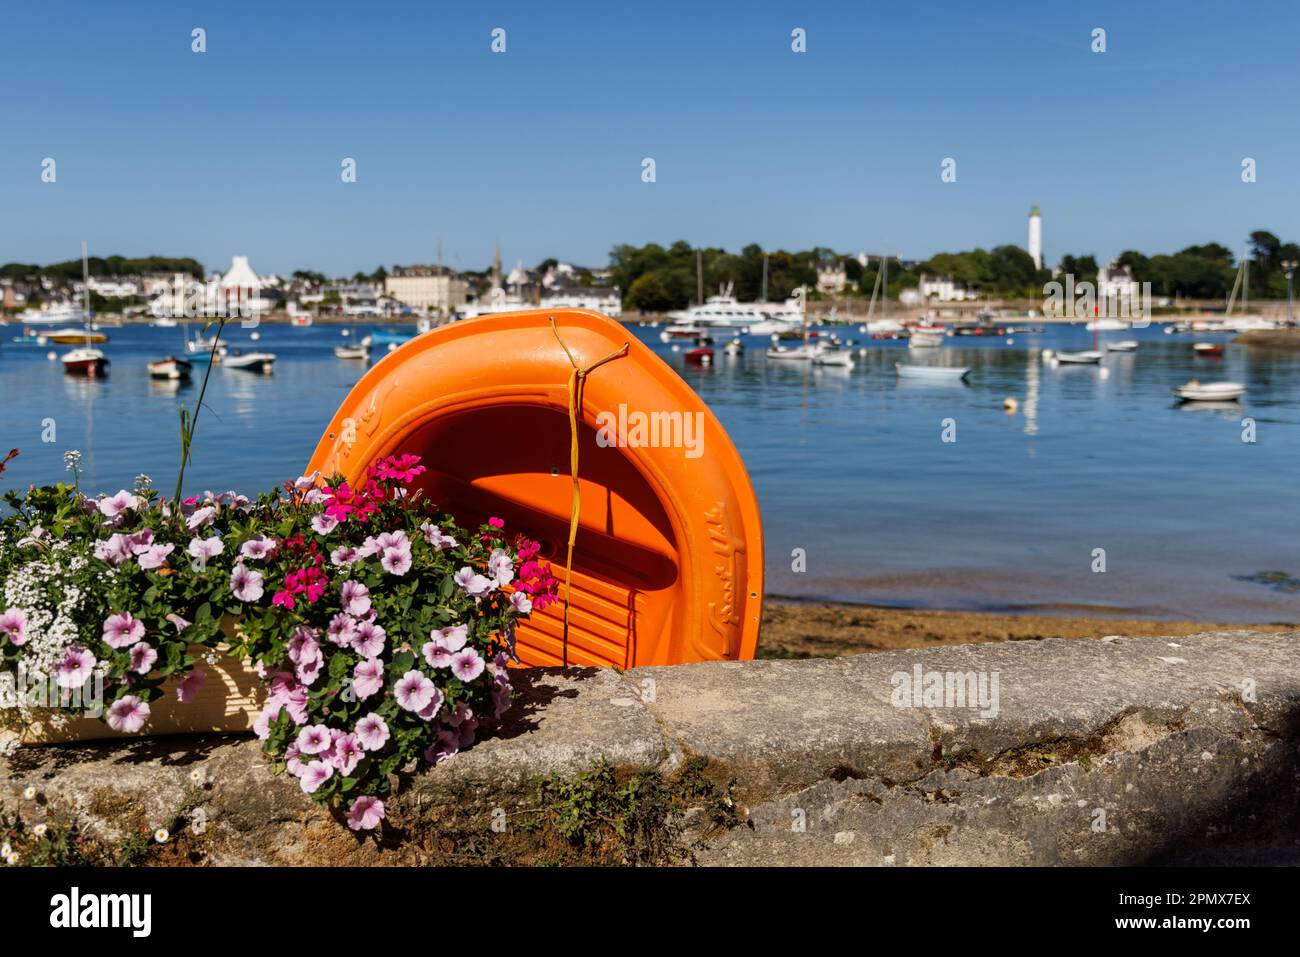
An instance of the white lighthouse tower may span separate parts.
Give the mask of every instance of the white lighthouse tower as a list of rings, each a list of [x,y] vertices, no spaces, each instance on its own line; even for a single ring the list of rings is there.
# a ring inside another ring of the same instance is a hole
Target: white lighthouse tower
[[[1039,208],[1035,205],[1031,209],[1028,224],[1028,252],[1034,262],[1036,268],[1042,269],[1042,226]]]

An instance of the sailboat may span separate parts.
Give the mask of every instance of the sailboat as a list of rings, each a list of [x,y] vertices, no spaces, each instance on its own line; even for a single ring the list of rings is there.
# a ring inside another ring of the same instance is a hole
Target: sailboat
[[[107,374],[109,362],[102,350],[87,345],[71,350],[63,356],[61,360],[66,374],[87,376],[93,378],[99,378]],[[90,315],[87,246],[83,240],[82,247],[83,271],[84,317],[87,336],[90,336],[89,327]]]
[[[822,351],[822,347],[818,344],[811,343],[808,328],[805,294],[799,297],[802,307],[801,319],[802,329],[802,344],[793,347],[773,346],[767,350],[766,356],[769,360],[788,361],[810,361],[817,357]]]

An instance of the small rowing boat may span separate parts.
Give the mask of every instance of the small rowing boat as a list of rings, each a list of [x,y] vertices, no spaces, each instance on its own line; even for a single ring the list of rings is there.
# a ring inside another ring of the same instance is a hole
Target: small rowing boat
[[[898,376],[906,378],[911,378],[933,380],[954,381],[965,380],[971,370],[967,367],[953,367],[896,363],[895,365]]]
[[[85,329],[67,328],[46,333],[46,338],[55,343],[65,345],[79,345],[102,344],[108,342],[108,336],[102,333]]]
[[[1174,394],[1183,402],[1195,401],[1224,402],[1238,400],[1245,393],[1245,386],[1239,383],[1231,382],[1200,383],[1195,378],[1184,385],[1173,389]]]
[[[1135,340],[1123,340],[1115,342],[1107,343],[1107,351],[1114,352],[1132,352],[1137,350],[1139,343]]]
[[[369,347],[364,344],[352,346],[336,346],[333,351],[336,357],[340,359],[353,360],[364,360],[369,359],[370,355]]]
[[[1066,364],[1099,364],[1103,357],[1103,353],[1099,351],[1089,350],[1090,351],[1072,352],[1062,352],[1056,353],[1055,358],[1060,362]]]
[[[711,365],[714,357],[714,350],[710,347],[705,346],[689,350],[683,355],[687,363],[698,365]]]
[[[190,378],[192,364],[189,360],[173,356],[169,356],[163,359],[148,363],[148,372],[151,378],[158,379],[177,380]]]
[[[260,352],[243,353],[239,350],[234,350],[223,359],[223,364],[228,368],[263,373],[270,373],[276,358],[275,354]]]
[[[1207,357],[1219,357],[1223,356],[1225,349],[1222,343],[1201,342],[1193,343],[1193,350],[1198,356]]]

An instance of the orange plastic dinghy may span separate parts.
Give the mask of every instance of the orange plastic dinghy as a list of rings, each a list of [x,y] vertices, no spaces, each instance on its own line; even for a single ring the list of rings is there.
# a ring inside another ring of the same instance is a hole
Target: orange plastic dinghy
[[[620,324],[598,313],[575,310],[513,312],[457,322],[416,337],[382,359],[352,389],[321,438],[308,469],[354,481],[378,455],[418,453],[428,468],[418,487],[466,528],[494,515],[505,519],[507,529],[534,537],[563,580],[572,506],[570,392],[575,367],[587,368],[627,348],[582,378],[576,419],[579,447],[580,520],[574,548],[567,648],[561,601],[536,614],[517,632],[517,651],[525,665],[571,664],[624,667],[754,657],[760,624],[763,556],[759,510],[744,464],[716,417],[675,372]]]

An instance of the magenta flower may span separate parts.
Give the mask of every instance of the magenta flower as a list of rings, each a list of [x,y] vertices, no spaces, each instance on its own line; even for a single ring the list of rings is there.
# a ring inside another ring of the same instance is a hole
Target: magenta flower
[[[503,519],[493,516],[488,519],[488,524],[492,527],[499,530],[504,529],[505,523]]]
[[[359,654],[366,657],[375,657],[383,650],[386,634],[385,629],[371,621],[361,621],[356,624],[352,647]]]
[[[130,646],[143,638],[145,633],[145,625],[140,621],[136,619],[128,611],[119,614],[110,616],[104,621],[102,629],[102,638],[111,648],[118,649]]]
[[[472,648],[466,648],[453,655],[451,667],[453,674],[462,681],[467,683],[476,679],[484,670],[485,664],[482,658]]]
[[[98,502],[98,510],[105,516],[109,518],[115,518],[124,511],[138,509],[140,502],[139,498],[126,490],[121,490],[113,496],[101,498]]]
[[[56,666],[56,682],[59,687],[66,688],[79,688],[86,682],[97,662],[93,654],[88,650],[75,646],[71,646],[66,651],[64,656]]]
[[[0,634],[7,638],[12,646],[23,646],[27,640],[26,632],[28,621],[25,611],[19,608],[12,608],[4,611],[0,616]]]
[[[276,541],[260,534],[243,543],[240,548],[240,555],[251,560],[262,560],[272,556],[277,546]]]
[[[356,617],[361,617],[371,610],[371,602],[367,587],[363,584],[354,580],[346,580],[341,587],[341,602],[343,610]]]
[[[133,695],[127,695],[114,701],[107,710],[107,723],[113,730],[133,734],[139,732],[143,728],[151,713],[149,705]]]
[[[158,657],[157,651],[146,642],[140,641],[133,645],[129,650],[130,662],[129,669],[141,675],[148,674]]]
[[[167,558],[174,549],[173,545],[154,544],[150,546],[142,553],[138,555],[137,560],[140,567],[147,570],[160,568],[166,564]]]
[[[426,708],[432,700],[436,690],[434,684],[427,677],[417,670],[410,670],[397,683],[394,689],[394,695],[400,706],[406,710],[414,712],[419,712]]]
[[[300,731],[296,740],[296,744],[302,754],[316,755],[325,751],[332,745],[332,736],[329,728],[324,725],[313,725],[304,728]]]
[[[347,823],[349,828],[355,831],[376,829],[384,818],[385,810],[383,802],[379,798],[368,795],[356,798],[347,815]]]
[[[231,572],[230,585],[232,593],[236,599],[242,602],[255,602],[262,598],[264,593],[264,580],[262,574],[248,568],[241,563],[235,565]]]
[[[300,777],[300,786],[305,793],[311,794],[316,792],[333,774],[333,768],[323,760],[315,760],[308,764]]]
[[[376,657],[371,657],[355,666],[353,674],[353,687],[358,700],[363,700],[382,690],[384,669],[381,660]]]
[[[384,719],[379,714],[371,712],[357,723],[355,733],[357,738],[365,749],[369,751],[376,751],[382,748],[387,742],[389,738],[389,729]]]
[[[184,704],[192,703],[205,682],[205,676],[203,672],[198,670],[192,670],[177,684],[176,693],[178,701]]]
[[[343,734],[334,740],[331,762],[334,768],[345,777],[351,774],[364,756],[364,750],[358,738],[352,734]]]
[[[381,565],[386,572],[400,576],[405,574],[411,568],[412,560],[409,549],[405,550],[394,547],[385,548],[381,561]]]

